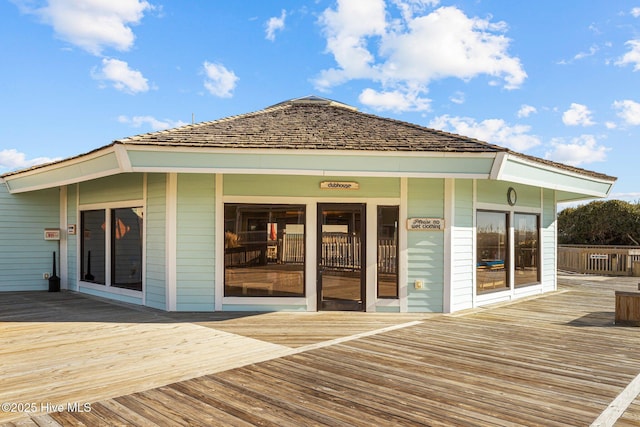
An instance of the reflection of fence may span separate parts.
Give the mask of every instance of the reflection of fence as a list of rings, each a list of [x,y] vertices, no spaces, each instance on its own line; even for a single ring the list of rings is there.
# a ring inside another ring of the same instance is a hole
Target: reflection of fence
[[[361,249],[361,241],[360,236],[341,233],[330,233],[326,232],[322,234],[321,257],[323,267],[344,270],[359,270],[361,267],[361,261],[360,257]]]
[[[282,244],[282,249],[281,262],[286,263],[293,263],[300,264],[304,263],[304,234],[300,233],[288,233],[283,235]]]
[[[283,235],[283,238],[272,246],[262,243],[248,243],[240,246],[225,248],[225,267],[245,267],[259,265],[264,265],[268,262],[275,262],[283,264],[303,264],[305,260],[305,234],[292,233]],[[344,270],[359,270],[361,266],[361,241],[360,236],[355,236],[343,233],[323,233],[321,250],[322,266],[326,268],[332,268]],[[377,260],[379,273],[397,274],[397,246],[394,239],[379,239],[378,244],[378,251]]]
[[[394,239],[378,239],[378,273],[386,273],[393,274],[397,273],[397,246]]]
[[[250,244],[246,245],[225,249],[225,267],[243,267],[255,265],[261,265],[266,264],[266,245],[262,244]]]
[[[563,270],[584,273],[623,276],[640,275],[640,247],[610,246],[566,245],[558,245],[558,269]]]

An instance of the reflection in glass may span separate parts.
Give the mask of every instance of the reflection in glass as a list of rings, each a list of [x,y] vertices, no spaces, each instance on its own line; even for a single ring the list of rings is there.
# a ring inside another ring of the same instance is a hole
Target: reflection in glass
[[[305,228],[305,207],[297,205],[227,204],[225,204],[225,296],[304,296]]]
[[[105,210],[81,211],[81,228],[82,232],[81,243],[81,280],[104,285],[105,281]]]
[[[378,280],[378,298],[398,298],[398,232],[399,210],[398,206],[379,206],[377,217],[377,256],[378,260],[377,265],[378,272],[377,276]]]
[[[113,209],[111,217],[111,242],[113,255],[112,258],[112,286],[140,291],[142,290],[142,237],[143,225],[142,208],[125,208],[121,209]]]
[[[477,293],[488,292],[509,288],[508,275],[508,268],[509,264],[508,255],[508,240],[507,236],[508,214],[503,212],[498,212],[478,211],[476,224],[477,232],[477,250],[476,269]]]
[[[514,214],[514,235],[515,257],[514,261],[515,273],[514,283],[515,287],[523,286],[537,283],[540,281],[539,274],[539,219],[538,215],[532,214]]]

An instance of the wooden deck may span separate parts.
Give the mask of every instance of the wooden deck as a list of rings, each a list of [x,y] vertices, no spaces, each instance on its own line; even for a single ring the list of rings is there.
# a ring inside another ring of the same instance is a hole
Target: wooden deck
[[[640,426],[640,328],[614,326],[614,290],[637,290],[637,279],[566,276],[559,292],[518,302],[451,315],[422,316],[355,313],[170,314],[113,303],[74,294],[2,294],[0,300],[1,371],[0,402],[63,403],[65,410],[39,414],[0,412],[0,421],[10,425],[222,425],[248,426],[353,425],[578,426],[596,425]],[[90,412],[68,411],[68,403],[88,404]]]

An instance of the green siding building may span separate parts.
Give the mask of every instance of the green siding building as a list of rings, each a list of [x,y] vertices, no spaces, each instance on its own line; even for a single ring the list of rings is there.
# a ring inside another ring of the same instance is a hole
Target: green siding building
[[[58,271],[63,289],[171,311],[202,311],[349,310],[375,312],[451,312],[556,290],[556,206],[561,202],[608,196],[615,181],[613,177],[529,156],[477,140],[364,113],[337,102],[313,96],[284,102],[260,111],[123,139],[76,157],[3,175],[0,179],[0,291],[47,290],[53,252],[58,253]],[[59,240],[45,240],[45,230],[59,230]]]

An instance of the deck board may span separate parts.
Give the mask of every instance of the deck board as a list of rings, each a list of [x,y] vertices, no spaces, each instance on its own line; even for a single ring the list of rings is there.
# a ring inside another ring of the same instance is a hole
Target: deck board
[[[21,310],[32,310],[27,303],[8,312],[12,321],[0,322],[0,328],[8,328],[9,346],[0,348],[0,362],[30,369],[24,358],[34,352],[33,370],[42,376],[46,360],[45,351],[60,347],[60,358],[78,356],[78,348],[85,348],[84,367],[89,367],[95,387],[102,382],[105,389],[92,398],[89,377],[80,382],[81,372],[72,371],[70,380],[60,373],[49,377],[51,390],[67,390],[73,398],[92,402],[91,413],[61,412],[9,420],[12,424],[31,420],[63,425],[229,425],[295,426],[300,425],[589,426],[640,372],[640,328],[614,326],[614,291],[635,288],[635,280],[565,278],[561,291],[534,298],[473,310],[454,315],[400,316],[330,313],[279,313],[205,317],[201,314],[165,314],[122,306],[111,310],[124,310],[122,322],[109,321],[109,309],[99,306],[99,320],[90,321],[81,301],[70,295],[75,311],[71,322],[51,322],[43,312],[33,313],[39,321],[28,322]],[[164,349],[176,360],[163,362],[167,371],[190,373],[190,377],[172,381],[165,375],[162,385],[153,385],[161,366],[156,366],[149,378],[136,374],[136,367],[129,367],[128,378],[117,378],[95,371],[112,365],[99,352],[133,354],[138,360],[148,353],[144,343],[155,352]],[[240,365],[220,363],[220,368],[204,373],[196,357],[219,343],[220,338],[229,359],[243,359]],[[640,424],[640,398],[636,398],[614,425],[622,427]],[[41,396],[14,373],[5,378],[24,396]],[[75,330],[81,325],[76,348],[59,335],[66,325]],[[263,359],[256,359],[244,342],[253,343],[259,354],[264,343],[275,351]],[[44,332],[42,340],[21,344],[20,334],[34,334],[39,325]],[[130,334],[146,337],[123,346]],[[84,300],[84,304],[101,305],[102,301]],[[407,324],[395,330],[381,329],[393,325]],[[381,330],[369,336],[361,332]],[[334,340],[352,335],[352,340]],[[154,339],[163,344],[149,346]],[[181,345],[195,345],[181,350]]]

